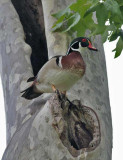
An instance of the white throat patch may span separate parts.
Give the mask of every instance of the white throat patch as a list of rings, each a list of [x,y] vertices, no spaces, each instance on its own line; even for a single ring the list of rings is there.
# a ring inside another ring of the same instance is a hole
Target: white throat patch
[[[75,49],[71,46],[70,48],[74,51],[82,52],[81,51],[81,42],[79,42],[79,48],[77,49]],[[73,45],[77,42],[79,41],[76,41]]]

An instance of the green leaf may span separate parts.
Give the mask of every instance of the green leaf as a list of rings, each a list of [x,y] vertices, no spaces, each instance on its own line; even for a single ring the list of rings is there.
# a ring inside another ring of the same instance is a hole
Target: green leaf
[[[115,54],[115,58],[119,57],[123,49],[123,41],[121,37],[120,37],[116,45],[116,48],[112,51],[116,51]]]
[[[83,35],[84,37],[85,33],[85,32],[87,28],[85,25],[85,24],[81,18],[77,25],[75,25],[72,29],[73,32],[77,31],[77,36],[79,37]]]
[[[63,16],[53,25],[52,30],[53,31],[59,31],[59,30],[63,32],[67,32],[68,31],[78,23],[80,19],[80,15],[77,13],[73,14],[70,14],[72,15],[66,18],[67,17]]]
[[[107,25],[104,32],[102,34],[102,42],[105,43],[109,35],[109,31],[114,31],[115,29],[115,27],[112,23],[111,25]]]
[[[112,33],[109,39],[110,42],[116,40],[118,37],[120,32],[121,31],[117,30],[116,31]]]
[[[84,18],[90,14],[91,13],[95,11],[96,11],[100,4],[99,2],[89,8],[85,13],[84,16]]]
[[[61,26],[62,27],[64,19],[65,19],[65,15],[64,15],[61,17],[56,21],[52,27],[52,31],[54,32],[55,31],[60,31]]]
[[[96,11],[96,15],[98,22],[98,23],[101,27],[102,25],[105,26],[105,22],[106,22],[108,18],[108,14],[107,10],[104,5],[104,3],[100,3],[100,4],[97,9]]]
[[[122,7],[121,5],[120,10],[123,17],[123,6]]]
[[[115,15],[120,16],[118,17],[122,19],[122,15],[120,10],[120,6],[118,4],[115,0],[106,0],[104,3],[105,8],[110,12],[111,12],[113,16],[117,16]]]
[[[77,0],[77,2],[72,4],[70,7],[70,9],[74,12],[78,12],[81,16],[82,19],[84,15],[84,14],[86,11],[91,5],[91,3],[88,3],[88,0]]]
[[[98,24],[94,25],[96,26],[95,30],[89,35],[91,36],[95,36],[96,35],[103,34],[106,28],[106,26],[99,26]]]
[[[83,18],[85,13],[87,10],[88,9],[90,8],[91,4],[88,0],[83,0],[85,1],[81,0],[77,0],[77,2],[71,5],[70,8],[73,12],[78,12],[80,14],[81,18],[78,24],[74,27],[73,26],[73,31],[77,31],[77,35],[81,35],[79,36],[83,35],[83,36],[85,35],[85,31],[88,29],[90,29],[90,30],[94,28],[93,25],[94,27],[94,22],[92,18],[92,14],[88,15],[87,17]]]
[[[119,36],[120,38],[114,51],[116,52],[115,57],[117,57],[121,54],[123,43],[122,45],[123,37],[123,32],[121,28],[123,24],[123,0],[103,0],[101,3],[100,0],[75,0],[77,1],[73,3],[66,8],[52,15],[52,16],[56,18],[57,20],[53,26],[52,30],[54,31],[67,32],[71,34],[76,33],[77,33],[77,36],[85,36],[86,31],[89,30],[91,31],[90,36],[94,36],[100,34],[101,34],[103,43],[108,39],[111,41],[116,40]],[[93,17],[93,12],[96,12],[97,23],[93,21],[92,15]],[[105,24],[107,24],[106,22],[108,21],[108,25]]]
[[[99,0],[87,0],[92,3],[90,4],[93,4],[99,2]]]
[[[61,28],[63,23],[61,23],[63,22],[59,23],[53,26],[52,28],[52,32],[56,32],[61,31],[63,30]]]
[[[68,15],[66,16],[70,15],[71,11],[69,7],[68,5],[68,7],[54,14],[51,15],[56,18],[57,19],[58,19],[64,15]]]
[[[119,5],[119,6],[123,6],[123,0],[116,0]]]
[[[78,23],[81,17],[80,17],[79,13],[76,13],[73,15],[68,19],[67,20],[67,29],[64,30],[64,32],[67,32],[68,31]]]

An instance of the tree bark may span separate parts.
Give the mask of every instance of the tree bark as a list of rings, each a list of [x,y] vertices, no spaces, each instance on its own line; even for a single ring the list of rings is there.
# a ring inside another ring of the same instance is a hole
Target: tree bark
[[[23,32],[24,24],[22,28],[21,22],[23,24],[22,20],[18,16],[13,6],[9,0],[1,0],[0,5],[0,54],[0,64],[2,81],[3,85],[7,125],[7,147],[2,160],[78,160],[76,159],[85,160],[111,160],[112,138],[112,131],[111,116],[109,100],[108,88],[106,70],[104,51],[100,36],[98,36],[92,40],[94,46],[98,48],[99,52],[95,53],[91,53],[91,51],[85,51],[84,59],[86,64],[86,75],[78,83],[71,88],[67,95],[71,101],[76,99],[76,102],[80,101],[82,105],[75,105],[75,109],[70,109],[71,121],[74,123],[73,119],[77,117],[84,117],[83,113],[89,107],[90,109],[86,112],[92,119],[95,126],[92,127],[88,117],[83,119],[89,127],[90,131],[97,127],[96,135],[98,132],[99,138],[101,138],[101,142],[94,149],[88,150],[82,149],[77,149],[74,145],[70,145],[71,141],[66,138],[68,132],[65,132],[69,126],[66,125],[69,119],[65,114],[69,112],[64,109],[71,105],[66,100],[62,103],[58,101],[57,95],[51,94],[45,94],[31,101],[22,98],[20,92],[29,85],[26,81],[29,77],[33,76],[33,73],[38,71],[39,67],[36,71],[32,70],[32,67],[30,59],[31,53],[35,58],[35,50],[37,43],[33,49],[33,40],[30,42],[30,47],[27,43],[26,29]],[[55,55],[63,55],[66,53],[68,45],[71,39],[71,37],[64,33],[51,33],[51,26],[53,25],[54,19],[51,14],[65,7],[73,1],[69,0],[42,0],[43,10],[44,13],[45,29],[49,59],[50,58]],[[74,115],[77,109],[79,110],[79,116]],[[80,106],[82,108],[81,113],[79,108],[76,109],[76,106]],[[90,132],[93,134],[93,141],[96,142],[94,138],[95,137],[94,132]],[[36,31],[41,31],[40,26]],[[46,47],[43,52],[47,52]],[[80,136],[80,142],[83,137]],[[32,1],[36,3],[40,1]],[[37,55],[41,55],[39,51]],[[83,128],[82,132],[85,134],[84,130]],[[62,136],[64,132],[66,134],[66,135]],[[45,57],[44,63],[47,58]]]

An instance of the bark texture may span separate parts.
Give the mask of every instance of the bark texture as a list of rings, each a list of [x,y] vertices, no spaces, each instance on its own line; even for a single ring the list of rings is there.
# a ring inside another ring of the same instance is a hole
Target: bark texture
[[[99,53],[91,53],[91,51],[85,51],[84,59],[86,64],[86,73],[82,80],[81,80],[68,92],[68,96],[71,101],[76,99],[81,101],[82,105],[92,108],[98,116],[100,124],[101,136],[101,142],[94,150],[89,152],[81,150],[75,150],[75,147],[71,152],[62,138],[60,139],[56,126],[54,128],[54,122],[60,125],[60,130],[64,126],[58,117],[53,114],[57,107],[61,110],[61,104],[59,104],[57,97],[53,94],[44,94],[36,99],[31,101],[23,99],[20,94],[21,90],[27,87],[26,80],[33,75],[30,58],[32,51],[31,47],[25,41],[23,28],[16,12],[13,6],[9,0],[1,0],[0,4],[0,62],[1,74],[4,92],[7,126],[7,147],[2,160],[79,160],[111,160],[112,138],[112,131],[110,107],[109,100],[107,79],[104,52],[100,36],[97,37],[92,41],[95,47],[99,49]],[[60,54],[65,54],[67,50],[68,45],[71,38],[67,34],[57,33],[51,33],[51,27],[54,21],[53,17],[51,17],[51,14],[65,7],[73,1],[70,0],[42,0],[44,13],[45,27],[48,50],[49,57]]]

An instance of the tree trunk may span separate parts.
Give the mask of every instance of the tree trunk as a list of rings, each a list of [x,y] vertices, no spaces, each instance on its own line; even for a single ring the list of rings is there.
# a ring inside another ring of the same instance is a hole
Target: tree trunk
[[[3,85],[7,125],[7,147],[2,160],[78,160],[76,159],[85,160],[111,160],[112,138],[112,128],[107,79],[104,52],[100,36],[98,36],[93,41],[94,46],[98,48],[99,52],[95,53],[91,53],[91,51],[86,52],[84,57],[86,65],[86,72],[83,78],[75,85],[71,88],[67,95],[72,103],[64,99],[60,103],[56,94],[45,94],[31,101],[22,98],[20,92],[29,85],[26,81],[30,76],[36,75],[38,71],[47,60],[49,56],[50,58],[55,55],[63,55],[66,53],[68,45],[71,39],[71,37],[64,33],[52,33],[51,30],[54,20],[51,14],[65,7],[74,0],[42,0],[42,5],[41,4],[41,0],[12,0],[13,5],[9,0],[1,0],[0,5],[0,64],[2,81]],[[42,18],[44,12],[44,16],[46,39],[44,32],[44,26]],[[18,16],[13,6],[15,6],[19,15]],[[42,6],[43,4],[43,14],[42,11]]]

